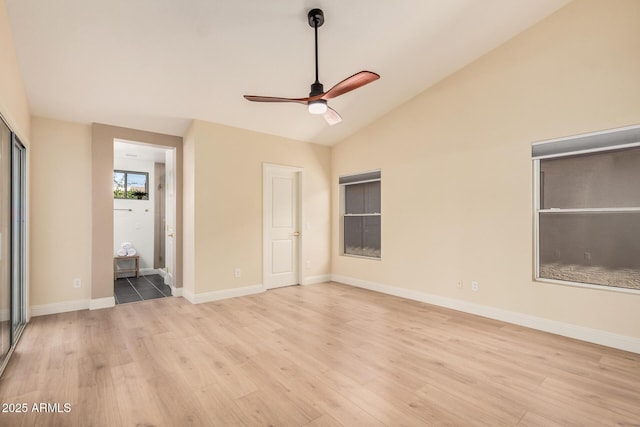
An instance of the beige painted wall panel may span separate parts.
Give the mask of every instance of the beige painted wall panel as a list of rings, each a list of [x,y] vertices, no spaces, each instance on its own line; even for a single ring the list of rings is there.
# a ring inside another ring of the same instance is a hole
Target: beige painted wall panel
[[[184,175],[183,178],[183,240],[183,289],[189,292],[195,293],[195,234],[196,230],[195,215],[195,194],[196,190],[195,175],[195,135],[194,125],[193,121],[183,140]]]
[[[303,278],[330,274],[330,149],[325,146],[288,140],[278,137],[200,121],[195,121],[191,130],[194,146],[195,180],[194,250],[195,262],[195,289],[197,293],[262,284],[262,164],[267,163],[304,167],[303,190],[304,218],[302,232],[304,236],[303,245],[304,261],[309,260],[311,268],[302,270]],[[236,267],[242,269],[242,276],[236,279],[233,272]]]
[[[91,126],[34,117],[32,121],[32,141],[29,166],[31,187],[30,234],[30,306],[89,299],[91,291]],[[73,287],[74,278],[82,279],[82,287],[78,289]]]
[[[5,119],[13,130],[22,139],[24,144],[27,145],[30,135],[31,128],[30,119],[31,121],[28,102],[22,81],[13,44],[13,40],[4,1],[0,0],[0,58],[2,58],[0,69],[0,113]]]
[[[382,261],[374,261],[339,256],[339,218],[337,209],[333,209],[332,244],[332,267],[335,274],[409,289],[640,338],[640,296],[533,282],[533,235],[531,142],[557,137],[640,123],[640,2],[619,0],[607,2],[585,0],[573,3],[341,143],[332,149],[332,202],[339,207],[338,175],[382,168]],[[471,280],[480,282],[480,292],[470,292]],[[462,291],[455,286],[458,280],[465,281]]]

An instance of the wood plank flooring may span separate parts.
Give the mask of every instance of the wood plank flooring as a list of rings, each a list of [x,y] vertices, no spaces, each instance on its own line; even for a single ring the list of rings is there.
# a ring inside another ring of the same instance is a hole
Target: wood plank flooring
[[[193,306],[183,298],[169,298],[122,305],[109,309],[58,314],[32,318],[0,382],[0,401],[3,405],[27,403],[28,413],[0,413],[0,426],[426,426],[434,425],[477,426],[640,426],[640,355],[573,340],[475,316],[334,283],[283,288],[256,295]],[[51,404],[44,413],[33,411],[40,403]]]

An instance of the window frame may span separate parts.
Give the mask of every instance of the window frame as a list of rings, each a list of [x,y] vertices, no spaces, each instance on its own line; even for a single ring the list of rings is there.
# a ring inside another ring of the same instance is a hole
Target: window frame
[[[113,190],[114,194],[114,200],[150,200],[149,185],[149,172],[137,171],[128,170],[114,169],[112,174],[120,173],[124,173],[124,186],[123,197],[117,197],[115,194],[115,189]],[[136,175],[143,175],[146,177],[145,182],[145,188],[146,198],[127,197],[128,191],[128,180],[127,178],[129,174]]]
[[[339,175],[340,197],[340,256],[374,260],[382,260],[382,176],[381,169],[376,169],[358,173]],[[380,217],[380,256],[372,256],[353,254],[345,252],[345,218],[350,217],[375,217]],[[370,182],[380,182],[380,212],[374,213],[350,214],[346,214],[346,187],[349,185],[363,184]]]
[[[640,290],[638,289],[540,277],[540,220],[541,214],[550,213],[560,214],[565,213],[607,213],[640,212],[640,206],[601,208],[541,208],[540,160],[554,159],[579,155],[586,155],[640,147],[640,125],[619,128],[536,142],[532,143],[533,179],[533,209],[534,231],[534,281],[539,282],[625,293],[640,294]],[[555,151],[553,144],[557,144]]]
[[[0,288],[1,297],[8,297],[0,306],[6,326],[2,327],[0,343],[0,375],[3,373],[18,344],[26,325],[27,317],[27,283],[26,274],[29,266],[27,256],[28,247],[26,202],[27,198],[27,177],[29,173],[29,166],[27,160],[27,148],[0,112],[0,146],[3,156],[1,164],[2,174],[0,181],[2,181],[2,202],[3,226],[7,232],[2,237],[2,242],[4,258],[2,259],[3,269],[2,278],[4,283]]]

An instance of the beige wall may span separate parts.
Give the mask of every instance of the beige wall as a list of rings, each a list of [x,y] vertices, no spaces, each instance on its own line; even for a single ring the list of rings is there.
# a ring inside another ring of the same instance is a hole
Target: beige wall
[[[35,117],[32,120],[32,142],[29,168],[31,198],[30,221],[30,306],[90,299],[91,289],[91,126]],[[77,289],[72,286],[74,278],[82,279],[82,287]]]
[[[0,115],[17,135],[27,149],[26,155],[27,171],[28,175],[31,166],[31,120],[29,107],[18,65],[4,0],[0,0]],[[30,202],[31,194],[31,179],[27,176],[26,189],[27,193],[26,208],[26,235],[29,242],[32,231],[32,207]],[[30,257],[31,248],[27,242],[27,254],[26,258],[27,268],[32,264]],[[30,284],[30,274],[27,270],[26,279],[27,294],[29,294]],[[27,296],[27,304],[31,304],[29,296]]]
[[[332,201],[338,207],[338,175],[382,168],[382,261],[373,261],[339,256],[339,210],[332,210],[332,266],[334,274],[587,327],[640,338],[640,295],[628,294],[533,282],[532,165],[530,151],[533,141],[640,123],[640,1],[617,1],[582,0],[573,3],[341,143],[332,149]],[[479,281],[480,292],[470,292],[470,281]],[[457,280],[464,280],[464,289],[457,289]]]
[[[0,113],[5,119],[14,132],[21,138],[23,143],[27,145],[30,138],[30,112],[18,65],[4,0],[0,0],[0,56],[1,60],[0,73]]]
[[[304,168],[303,185],[303,223],[309,223],[309,229],[304,231],[303,247],[304,261],[309,261],[311,268],[303,270],[302,275],[307,278],[327,275],[331,273],[329,252],[330,230],[330,148],[195,120],[185,140],[185,169],[194,173],[193,178],[185,179],[185,228],[185,252],[185,288],[193,287],[195,294],[262,284],[262,163],[271,163]],[[242,269],[242,276],[235,279],[233,270],[237,267]],[[187,278],[194,284],[186,284]]]
[[[195,293],[195,262],[196,258],[195,249],[195,237],[196,233],[195,214],[195,206],[196,184],[195,180],[196,172],[195,168],[196,164],[195,151],[195,132],[196,122],[194,121],[188,130],[183,140],[183,159],[185,172],[183,179],[183,283],[183,289],[188,292]]]

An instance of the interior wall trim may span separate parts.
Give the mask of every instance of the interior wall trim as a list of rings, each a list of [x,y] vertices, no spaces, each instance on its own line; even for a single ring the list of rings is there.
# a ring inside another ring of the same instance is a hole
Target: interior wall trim
[[[56,303],[36,305],[30,307],[30,316],[33,317],[68,312],[72,311],[85,310],[90,308],[90,299],[85,299],[83,300],[67,301]]]
[[[426,303],[517,325],[601,345],[640,354],[640,338],[632,337],[543,318],[464,301],[397,287],[339,275],[332,275],[332,281],[377,292]]]
[[[267,289],[261,284],[253,285],[243,287],[200,293],[195,293],[183,287],[183,297],[193,304],[199,304],[214,301],[243,296],[251,295],[264,292]]]
[[[302,285],[309,285],[322,283],[331,281],[332,276],[329,274],[325,274],[327,275],[321,275],[304,277],[301,282]]]
[[[111,296],[111,297],[100,298],[96,299],[92,299],[90,300],[89,309],[92,310],[115,307],[115,297]]]

